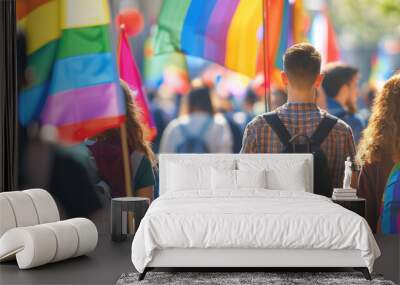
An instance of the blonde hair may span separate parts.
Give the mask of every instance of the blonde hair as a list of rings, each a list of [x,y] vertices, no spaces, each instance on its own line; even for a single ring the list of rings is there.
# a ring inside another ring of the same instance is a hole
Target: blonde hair
[[[358,147],[357,161],[361,166],[367,163],[375,162],[381,160],[383,155],[396,159],[400,158],[400,73],[390,78],[385,84],[382,91],[377,96],[374,101],[372,109],[372,114],[367,128],[363,131],[361,140]]]

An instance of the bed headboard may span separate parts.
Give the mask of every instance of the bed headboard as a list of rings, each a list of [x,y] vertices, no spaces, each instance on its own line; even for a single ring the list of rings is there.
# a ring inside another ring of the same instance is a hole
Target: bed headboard
[[[187,165],[200,166],[208,165],[212,166],[216,166],[220,164],[224,164],[231,163],[235,169],[242,163],[256,167],[269,168],[274,168],[278,167],[282,171],[289,169],[294,165],[301,164],[303,165],[302,170],[306,183],[306,191],[312,193],[313,193],[313,154],[160,154],[159,159],[159,174],[160,184],[159,191],[161,196],[169,190],[166,187],[168,179],[168,163],[174,163]]]

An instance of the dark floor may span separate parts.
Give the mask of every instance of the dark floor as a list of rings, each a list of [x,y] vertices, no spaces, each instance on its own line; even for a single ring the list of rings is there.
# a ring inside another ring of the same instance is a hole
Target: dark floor
[[[28,270],[19,270],[16,262],[5,263],[0,265],[0,285],[19,284],[115,284],[122,273],[128,272],[132,272],[134,268],[131,262],[130,255],[131,239],[125,241],[120,243],[115,243],[111,241],[109,235],[101,235],[96,250],[87,256],[80,257]]]
[[[390,280],[396,283],[396,284],[400,284],[400,235],[390,235],[386,236],[380,235],[375,235],[375,238],[378,244],[381,251],[381,256],[376,261],[374,265],[374,271],[378,273],[384,275],[385,279]]]

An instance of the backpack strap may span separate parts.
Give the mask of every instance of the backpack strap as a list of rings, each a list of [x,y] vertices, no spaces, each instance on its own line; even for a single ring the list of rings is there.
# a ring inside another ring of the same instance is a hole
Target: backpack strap
[[[277,135],[282,143],[287,149],[290,145],[291,136],[290,134],[279,117],[278,114],[274,112],[275,113],[269,113],[264,115],[263,117],[267,123]]]
[[[197,136],[196,137],[202,138],[205,134],[209,128],[209,127],[211,124],[213,120],[213,117],[209,117],[202,126]]]
[[[337,118],[329,114],[326,114],[321,121],[311,138],[312,143],[316,146],[320,146],[325,139],[329,134],[332,129],[336,124],[338,120]]]
[[[214,118],[210,117],[208,118],[207,118],[203,125],[201,127],[198,133],[195,135],[188,130],[187,127],[182,124],[179,125],[180,130],[185,139],[189,139],[202,138],[203,136],[207,131],[213,120],[213,119]]]
[[[182,135],[183,135],[184,139],[188,139],[193,137],[189,132],[186,127],[182,124],[179,124],[179,128]]]

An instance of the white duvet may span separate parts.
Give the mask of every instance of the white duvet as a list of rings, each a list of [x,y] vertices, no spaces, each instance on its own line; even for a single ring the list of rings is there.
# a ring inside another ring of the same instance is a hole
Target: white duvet
[[[167,193],[154,201],[141,222],[132,244],[132,261],[136,269],[141,273],[152,258],[155,249],[175,248],[242,248],[305,249],[355,249],[360,250],[367,267],[372,271],[374,260],[380,255],[380,251],[366,221],[358,215],[332,202],[328,198],[304,192],[257,190],[246,190],[222,193],[201,193],[188,191]]]

